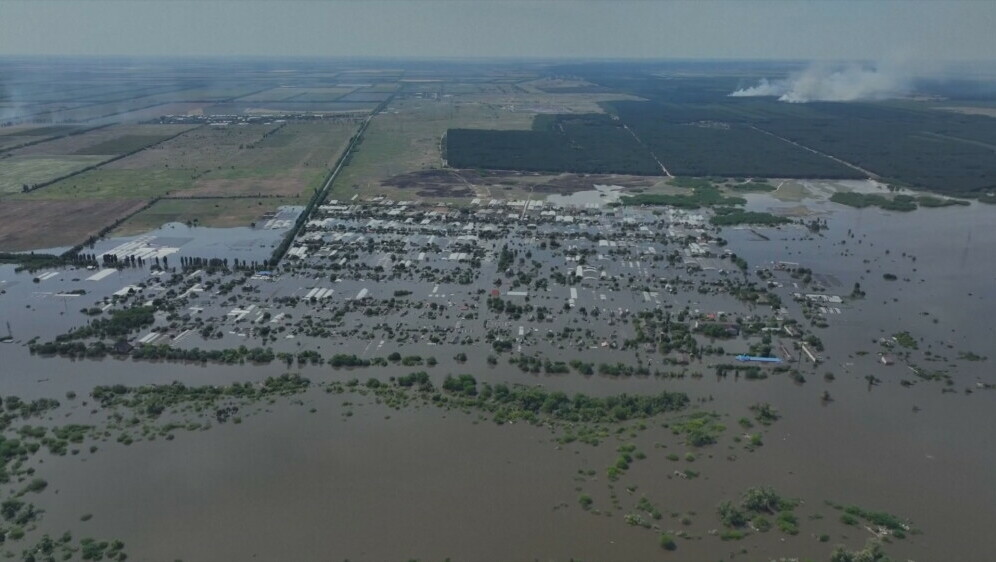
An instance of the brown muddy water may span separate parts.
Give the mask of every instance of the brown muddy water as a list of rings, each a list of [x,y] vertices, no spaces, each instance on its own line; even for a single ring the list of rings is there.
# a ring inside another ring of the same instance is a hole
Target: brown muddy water
[[[996,207],[927,209],[907,214],[848,209],[826,204],[831,228],[818,240],[801,241],[798,230],[765,229],[766,242],[744,230],[726,229],[731,248],[754,265],[786,259],[842,280],[844,295],[856,279],[868,294],[819,332],[827,347],[826,364],[800,367],[808,382],[798,385],[782,374],[765,380],[624,378],[530,375],[504,365],[489,369],[479,356],[460,369],[488,382],[512,381],[595,395],[656,392],[663,389],[688,392],[700,409],[720,412],[727,429],[717,444],[693,450],[660,424],[675,415],[647,421],[648,430],[606,439],[601,445],[557,445],[555,430],[520,423],[500,426],[471,414],[415,405],[395,411],[366,397],[312,390],[300,397],[279,399],[239,424],[214,424],[210,431],[178,432],[175,440],[118,444],[112,436],[93,453],[55,457],[40,453],[31,460],[50,485],[32,501],[46,511],[38,531],[122,539],[132,560],[478,560],[767,560],[790,556],[826,560],[835,543],[859,548],[871,534],[860,528],[843,525],[825,500],[894,513],[924,532],[884,546],[893,559],[989,561],[996,544],[990,525],[996,518],[996,414],[994,390],[979,389],[977,383],[994,383],[993,288],[996,277]],[[179,380],[195,385],[260,379],[286,371],[282,366],[193,366],[110,360],[77,362],[31,357],[23,346],[0,344],[0,394],[60,398],[70,389],[81,396],[55,413],[69,421],[85,422],[90,408],[80,404],[94,385],[120,382],[133,385]],[[721,528],[715,505],[759,484],[772,486],[785,496],[800,498],[798,536],[775,530],[725,542],[711,532]],[[940,381],[919,381],[909,389],[898,384],[910,374],[876,362],[876,339],[903,330],[923,339],[920,345],[950,358],[931,368],[953,363],[959,349],[991,357],[986,361],[959,364],[950,393]],[[627,525],[623,518],[643,495],[662,510],[661,529],[688,532],[674,553],[659,548],[658,532]],[[757,401],[771,402],[783,417],[764,431],[764,445],[751,453],[733,439],[744,432],[736,422]],[[313,367],[296,369],[316,382],[403,374],[415,369],[393,368],[345,371]],[[604,477],[623,442],[634,442],[646,455],[613,484]],[[581,510],[577,496],[589,493],[596,509],[612,511],[611,517]],[[437,385],[453,366],[429,369]],[[678,469],[699,471],[696,479],[675,478]],[[883,383],[869,387],[867,374],[875,374]],[[896,273],[900,281],[884,281],[883,271]],[[823,391],[832,393],[833,402],[821,402]],[[613,491],[622,507],[611,509]],[[778,206],[762,197],[756,205]]]

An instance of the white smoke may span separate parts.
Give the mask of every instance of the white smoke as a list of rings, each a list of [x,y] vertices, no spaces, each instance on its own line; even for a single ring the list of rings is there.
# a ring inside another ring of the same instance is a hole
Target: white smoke
[[[853,65],[836,68],[824,65],[813,65],[802,71],[791,75],[784,79],[772,80],[762,79],[757,85],[735,91],[728,95],[735,97],[777,96],[779,101],[794,103],[802,103],[814,101],[828,101],[841,102],[861,100],[879,100],[899,97],[909,94],[912,90],[912,76],[898,65],[893,64],[889,65],[880,64],[872,67]]]

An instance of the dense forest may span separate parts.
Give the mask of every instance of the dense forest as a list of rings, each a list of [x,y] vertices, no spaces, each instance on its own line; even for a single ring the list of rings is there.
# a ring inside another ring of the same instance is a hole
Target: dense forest
[[[662,171],[647,150],[620,124],[606,115],[594,114],[574,116],[559,116],[547,119],[537,119],[532,130],[498,130],[452,129],[448,131],[446,142],[448,163],[459,168],[509,169],[515,170],[590,173],[625,173],[643,175],[660,175]]]
[[[447,139],[447,156],[454,167],[535,171],[658,175],[662,172],[655,157],[673,174],[688,176],[840,178],[866,178],[861,171],[838,162],[835,158],[866,170],[890,183],[952,194],[984,197],[996,187],[996,118],[942,111],[937,103],[902,100],[843,103],[782,103],[772,97],[732,98],[727,94],[755,79],[738,76],[702,77],[660,77],[641,67],[608,68],[603,65],[576,65],[558,70],[589,81],[583,91],[624,93],[642,97],[645,101],[614,101],[601,104],[608,114],[538,116],[532,131],[450,130]]]

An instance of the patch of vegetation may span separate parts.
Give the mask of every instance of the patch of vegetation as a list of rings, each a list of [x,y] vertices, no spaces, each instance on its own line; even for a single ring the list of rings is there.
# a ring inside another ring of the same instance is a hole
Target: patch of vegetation
[[[593,500],[590,496],[586,494],[581,494],[578,499],[579,505],[586,511],[590,510],[593,504]]]
[[[712,104],[705,111],[693,104],[682,103],[669,94],[665,100],[649,102],[631,101],[611,102],[607,104],[653,153],[661,157],[672,173],[687,176],[834,178],[852,178],[863,177],[860,173],[831,159],[790,144],[743,123],[744,116],[735,112],[712,111],[718,104]],[[649,95],[641,91],[638,95]]]
[[[962,199],[940,198],[928,195],[916,196],[916,201],[920,206],[930,208],[936,208],[952,206],[966,206],[970,205],[970,202]]]
[[[0,253],[0,264],[14,264],[16,272],[25,271],[33,272],[42,269],[60,267],[66,264],[65,259],[60,256],[49,254],[21,253]]]
[[[916,210],[917,207],[915,198],[908,195],[896,195],[891,199],[882,195],[874,194],[867,194],[855,192],[835,192],[830,199],[833,202],[857,208],[863,208],[871,206],[875,206],[887,210],[906,212]]]
[[[56,337],[56,342],[60,342],[93,337],[108,338],[123,337],[140,328],[153,324],[155,308],[151,306],[139,306],[124,309],[112,310],[108,318],[97,318],[91,321],[89,325],[71,331]]]
[[[738,197],[726,197],[722,195],[718,188],[707,182],[706,184],[693,187],[693,193],[689,195],[649,194],[639,194],[632,196],[624,196],[620,198],[620,203],[625,206],[655,205],[668,206],[685,209],[697,209],[702,207],[729,206],[742,205],[746,203],[745,199]]]
[[[889,562],[890,558],[886,554],[882,548],[881,543],[870,539],[863,549],[856,551],[848,551],[842,546],[837,546],[832,553],[830,558],[830,562]]]
[[[743,493],[739,502],[724,501],[717,508],[717,512],[723,525],[733,530],[744,528],[750,522],[760,531],[767,531],[770,527],[770,522],[763,516],[768,515],[775,515],[777,524],[782,531],[791,534],[798,534],[797,518],[792,512],[797,505],[797,501],[783,498],[770,487],[750,487]]]
[[[192,387],[179,382],[166,385],[151,385],[136,387],[128,387],[122,384],[95,387],[90,396],[104,408],[124,407],[151,417],[157,417],[170,408],[189,403],[195,403],[202,407],[212,406],[224,400],[237,399],[243,401],[255,401],[274,396],[287,396],[302,392],[310,386],[310,380],[296,374],[287,374],[277,377],[269,377],[261,383],[233,383],[229,385],[208,385]]]
[[[695,412],[680,420],[672,421],[669,425],[670,429],[676,434],[684,435],[686,444],[693,447],[700,447],[716,443],[718,439],[726,429],[725,425],[718,422],[719,414],[712,412]]]
[[[917,349],[918,345],[915,339],[909,332],[904,331],[894,334],[893,337],[898,344],[903,347],[910,349]]]
[[[830,502],[826,502],[832,507],[843,512],[841,516],[841,521],[848,525],[852,525],[856,524],[858,519],[864,520],[869,524],[887,529],[891,531],[901,533],[910,532],[912,529],[908,521],[887,512],[868,510],[854,505],[846,506],[841,505]]]
[[[781,415],[771,404],[764,402],[752,405],[750,409],[754,414],[755,420],[764,425],[768,425],[780,419]]]
[[[714,209],[714,214],[710,219],[710,223],[717,226],[726,226],[746,224],[753,225],[774,226],[791,223],[791,219],[765,212],[746,211],[742,209],[734,208],[722,207]]]

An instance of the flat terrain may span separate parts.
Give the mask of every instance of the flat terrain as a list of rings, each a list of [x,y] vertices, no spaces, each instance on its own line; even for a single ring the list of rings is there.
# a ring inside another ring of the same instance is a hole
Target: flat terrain
[[[302,196],[319,187],[331,168],[348,145],[350,138],[355,132],[359,124],[351,120],[333,122],[289,123],[257,142],[251,150],[239,150],[227,161],[222,159],[216,162],[215,169],[199,178],[188,195],[263,195]]]
[[[303,205],[307,203],[307,199],[287,198],[240,198],[236,199],[161,199],[147,209],[133,216],[112,232],[110,236],[126,236],[138,234],[156,229],[169,222],[181,222],[198,226],[224,228],[249,226],[260,219],[263,214],[279,206],[288,205]]]
[[[13,156],[66,155],[117,155],[140,149],[192,128],[188,125],[118,125],[100,128],[80,134],[67,136],[16,150],[9,153]]]
[[[19,156],[0,159],[0,194],[22,193],[23,186],[28,186],[53,179],[107,160],[107,155],[51,155],[39,155],[37,156]]]
[[[70,173],[91,167],[114,158],[119,155],[140,150],[192,128],[187,125],[118,125],[97,129],[79,134],[70,135],[8,151],[0,157],[0,197],[4,194],[21,193],[24,185],[32,188],[37,184],[54,180]],[[53,127],[40,131],[55,134],[66,132]],[[13,138],[23,138],[19,134]]]
[[[202,128],[183,134],[161,145],[62,181],[24,196],[30,199],[104,199],[179,195],[186,196],[280,196],[299,197],[317,187],[348,142],[355,128],[352,122],[331,123],[318,122]]]
[[[411,98],[393,102],[387,109],[372,120],[364,135],[362,142],[351,156],[349,162],[335,182],[332,193],[333,197],[347,198],[358,192],[366,194],[398,193],[383,183],[389,178],[406,173],[444,167],[439,144],[447,129],[454,127],[502,129],[529,129],[535,113],[519,111],[493,103],[465,102],[452,98],[433,100]]]
[[[304,102],[330,102],[340,98],[345,95],[356,90],[356,88],[348,87],[302,88],[281,86],[254,93],[250,95],[237,98],[238,102],[246,103],[251,102],[269,102],[289,100]]]
[[[0,200],[0,249],[7,251],[21,251],[34,249],[73,246],[98,233],[101,228],[141,208],[146,203],[143,199],[93,200],[71,201],[64,200],[54,201],[35,200],[31,201],[6,200]]]
[[[23,126],[0,127],[0,151],[7,151],[23,145],[62,135],[77,129],[77,127],[69,126]]]

